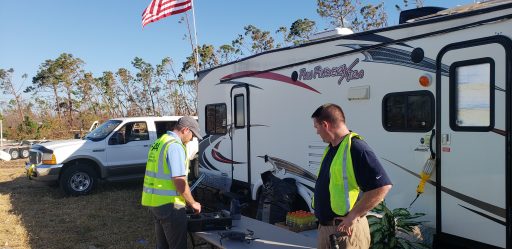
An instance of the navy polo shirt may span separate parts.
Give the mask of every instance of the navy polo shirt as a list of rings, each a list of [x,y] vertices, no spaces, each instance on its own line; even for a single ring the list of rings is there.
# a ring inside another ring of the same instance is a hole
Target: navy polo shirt
[[[351,154],[355,177],[358,185],[363,193],[384,186],[392,184],[389,178],[375,154],[365,141],[352,137]],[[329,144],[329,149],[322,162],[321,168],[315,186],[314,201],[315,215],[320,222],[326,222],[330,221],[337,216],[331,209],[329,188],[330,176],[330,166],[339,147],[340,144],[334,147]]]

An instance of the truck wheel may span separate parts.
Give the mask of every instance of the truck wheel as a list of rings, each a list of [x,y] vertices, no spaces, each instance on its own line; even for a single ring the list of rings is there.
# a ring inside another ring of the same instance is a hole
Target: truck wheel
[[[21,149],[21,153],[20,153],[22,158],[28,158],[29,156],[29,149],[27,148],[23,148]]]
[[[14,160],[19,158],[19,153],[17,149],[11,149],[9,153],[11,156],[11,160]]]
[[[65,193],[69,195],[75,196],[86,195],[92,191],[96,184],[97,180],[97,175],[93,168],[87,165],[78,164],[68,167],[62,174],[60,178],[60,186]]]

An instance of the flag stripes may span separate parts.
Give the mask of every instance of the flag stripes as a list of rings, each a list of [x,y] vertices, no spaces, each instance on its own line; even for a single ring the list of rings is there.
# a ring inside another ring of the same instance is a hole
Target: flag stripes
[[[166,17],[172,15],[181,13],[190,10],[192,7],[192,0],[153,0],[150,4],[144,11],[142,17],[142,27],[150,23]]]

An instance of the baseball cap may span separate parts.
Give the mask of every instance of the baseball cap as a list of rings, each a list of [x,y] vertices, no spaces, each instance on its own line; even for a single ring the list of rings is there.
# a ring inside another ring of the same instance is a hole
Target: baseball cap
[[[177,123],[177,126],[186,127],[190,129],[194,135],[196,137],[199,139],[203,138],[200,135],[199,130],[199,125],[198,123],[193,117],[189,116],[184,116],[180,118]]]

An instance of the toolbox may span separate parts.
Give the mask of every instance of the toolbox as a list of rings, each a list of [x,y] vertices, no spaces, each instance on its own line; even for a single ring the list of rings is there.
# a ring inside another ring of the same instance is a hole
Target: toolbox
[[[187,214],[188,228],[188,232],[195,232],[215,230],[224,230],[232,226],[232,219],[229,212],[210,212],[212,213]]]

